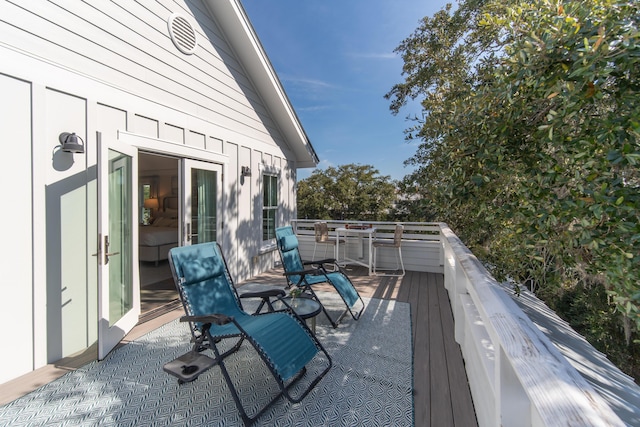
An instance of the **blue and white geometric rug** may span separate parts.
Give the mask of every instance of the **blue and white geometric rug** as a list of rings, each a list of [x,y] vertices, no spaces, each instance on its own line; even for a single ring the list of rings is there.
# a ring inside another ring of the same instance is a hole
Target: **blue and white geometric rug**
[[[188,325],[175,320],[114,351],[104,361],[91,363],[56,380],[0,408],[0,425],[21,426],[221,426],[243,425],[232,398],[217,366],[213,367],[193,382],[179,385],[176,379],[163,371],[163,365],[190,350]],[[256,421],[255,426],[413,426],[411,322],[409,304],[375,299],[365,299],[366,308],[360,320],[354,321],[347,315],[337,329],[331,328],[322,313],[317,318],[316,335],[334,360],[331,370],[302,402],[294,405],[282,397]],[[225,360],[249,413],[272,391],[260,363],[256,363],[253,350],[245,342],[239,351]],[[327,306],[334,294],[321,294],[321,298]]]

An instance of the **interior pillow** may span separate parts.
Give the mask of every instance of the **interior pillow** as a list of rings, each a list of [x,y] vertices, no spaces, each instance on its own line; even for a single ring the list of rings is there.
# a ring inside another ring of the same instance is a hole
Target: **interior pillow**
[[[178,210],[176,209],[170,209],[168,208],[164,210],[163,215],[163,216],[168,217],[174,219],[178,218]]]
[[[159,217],[178,218],[178,210],[176,209],[166,209],[162,210],[158,210],[156,214],[157,217]]]
[[[157,227],[168,227],[172,226],[170,224],[172,220],[169,218],[163,217],[159,217],[155,219],[152,225],[152,226]]]

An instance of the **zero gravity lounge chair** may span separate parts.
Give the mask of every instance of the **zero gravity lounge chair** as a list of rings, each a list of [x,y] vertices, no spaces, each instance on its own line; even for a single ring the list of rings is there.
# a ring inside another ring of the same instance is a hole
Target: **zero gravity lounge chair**
[[[329,370],[332,364],[331,358],[303,321],[292,310],[272,311],[261,314],[248,314],[243,310],[240,298],[233,283],[219,246],[214,242],[174,248],[169,251],[170,267],[186,313],[180,321],[189,322],[194,350],[164,365],[165,371],[177,377],[181,383],[195,380],[202,373],[214,365],[218,365],[245,425],[250,425],[282,395],[294,403],[300,402],[315,386]],[[255,351],[256,362],[251,364],[252,369],[262,360],[278,386],[279,391],[269,402],[249,416],[241,401],[239,389],[234,386],[232,379],[244,378],[248,381],[255,379],[253,375],[230,375],[233,364],[227,368],[225,358],[238,350],[245,341],[250,345],[247,351]],[[264,302],[282,290],[250,294],[262,297]],[[314,363],[315,377],[307,372],[306,365]],[[213,352],[213,358],[206,355],[209,350]]]
[[[364,302],[353,284],[334,259],[329,259],[314,261],[303,261],[298,250],[298,240],[291,226],[276,228],[276,240],[282,263],[289,286],[295,286],[301,289],[321,304],[321,308],[335,329],[344,315],[349,312],[354,320],[358,320],[365,306]],[[334,287],[346,305],[346,310],[335,321],[329,314],[326,309],[313,290],[313,284],[328,283]],[[328,264],[333,264],[333,270],[329,271],[324,267]]]

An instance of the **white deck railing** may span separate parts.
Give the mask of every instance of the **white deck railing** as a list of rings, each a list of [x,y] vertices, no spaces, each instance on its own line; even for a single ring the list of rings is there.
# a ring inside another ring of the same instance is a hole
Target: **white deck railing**
[[[406,232],[402,244],[406,270],[442,272],[455,319],[455,338],[461,347],[479,426],[623,426],[624,424],[608,405],[580,375],[501,288],[479,261],[444,223],[404,223]],[[303,257],[310,257],[314,248],[313,220],[297,220],[294,225],[299,235]],[[379,234],[391,236],[395,223],[372,222]],[[334,221],[328,223],[331,231],[346,222]],[[394,262],[392,257],[378,262]],[[355,239],[349,244],[360,245]]]
[[[443,267],[444,263],[440,227],[439,223],[429,223],[403,222],[404,228],[402,248],[403,259],[406,270],[413,271],[443,273]],[[315,244],[314,233],[314,220],[296,220],[293,225],[299,238],[300,249],[310,260],[313,253]],[[363,222],[362,224],[376,227],[375,237],[379,239],[393,239],[396,222]],[[347,241],[347,253],[352,254],[362,251],[363,259],[368,259],[368,245],[357,237],[351,235]],[[383,269],[394,268],[397,264],[394,252],[390,250],[379,250],[377,266]],[[335,236],[335,229],[346,224],[359,224],[359,222],[351,221],[327,221],[331,236]],[[318,245],[315,259],[323,258],[328,245]],[[345,248],[340,247],[341,257]],[[329,248],[329,255],[333,249]]]

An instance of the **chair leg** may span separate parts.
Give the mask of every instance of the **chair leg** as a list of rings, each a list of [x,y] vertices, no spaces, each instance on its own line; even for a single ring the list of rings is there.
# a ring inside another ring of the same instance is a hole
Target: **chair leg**
[[[396,257],[396,270],[401,270],[401,274],[395,275],[389,275],[392,276],[396,276],[401,277],[406,274],[401,251],[401,247],[397,247],[397,252],[395,253]],[[376,275],[377,273],[377,259],[377,249],[374,245],[373,250],[373,274]],[[390,269],[382,269],[385,270],[392,270]]]
[[[338,244],[337,243],[333,245],[334,259],[335,259],[338,264],[341,260],[339,252]],[[346,259],[346,240],[345,243],[340,243],[340,245],[343,249],[343,256],[342,260]],[[337,271],[338,268],[333,269]]]
[[[237,409],[246,427],[250,426],[272,406],[276,402],[283,396],[293,403],[298,403],[304,399],[326,374],[332,366],[333,362],[330,355],[314,335],[308,330],[309,337],[313,340],[319,351],[323,353],[327,360],[327,365],[306,387],[298,396],[294,396],[289,392],[289,388],[299,381],[307,372],[306,366],[286,384],[281,379],[277,378],[273,369],[269,367],[269,363],[264,354],[260,353],[259,349],[255,342],[249,336],[247,340],[258,354],[264,363],[272,373],[280,391],[272,397],[270,401],[254,414],[250,417],[243,405],[238,392],[226,367],[224,360],[229,351],[221,354],[209,332],[207,330],[208,341],[213,344],[208,347],[213,351],[218,365],[231,394]],[[235,349],[243,342],[245,337],[241,337],[240,342]],[[300,321],[302,326],[305,324]]]
[[[327,310],[311,287],[311,286],[306,285],[308,286],[302,286],[303,292],[307,292],[311,297],[311,298],[319,303],[322,311],[325,315],[334,329],[337,328],[339,322],[342,316],[344,316],[344,312],[337,321],[334,321]]]
[[[311,259],[313,260],[311,261],[315,260],[315,256],[317,245],[317,241],[314,245],[314,249],[313,254]]]
[[[373,275],[376,275],[376,268],[377,260],[376,256],[377,254],[377,250],[376,246],[373,246]]]
[[[311,296],[311,298],[319,303],[322,311],[334,329],[337,328],[343,317],[348,313],[357,321],[359,317],[363,310],[356,314],[348,307],[335,319],[333,319],[328,311],[315,292],[310,285],[304,285],[300,288],[302,289]],[[360,297],[360,299],[363,305],[364,310],[364,303]]]

